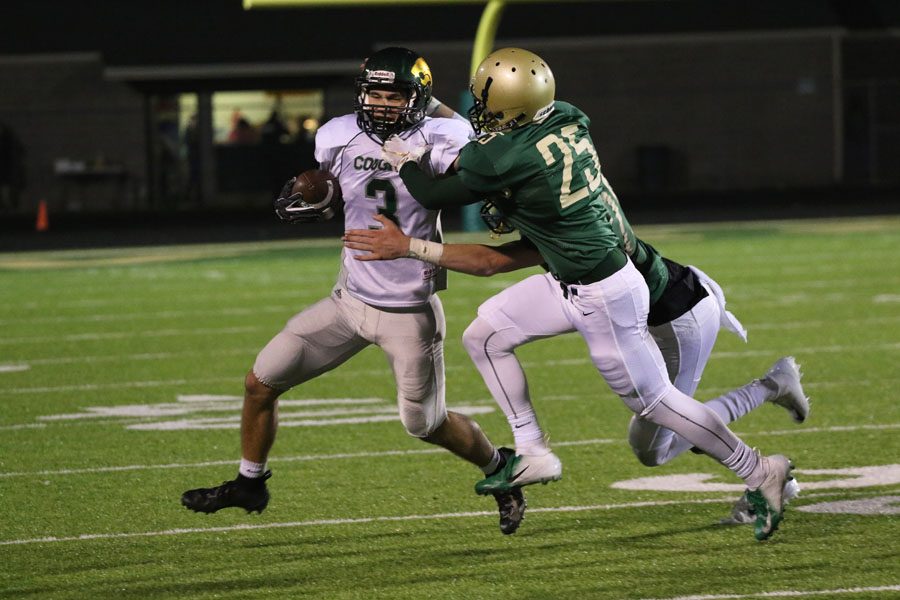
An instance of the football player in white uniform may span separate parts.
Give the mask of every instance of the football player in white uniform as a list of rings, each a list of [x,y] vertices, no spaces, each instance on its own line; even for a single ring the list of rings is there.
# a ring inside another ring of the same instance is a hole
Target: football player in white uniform
[[[216,487],[185,491],[181,503],[193,511],[211,513],[230,506],[261,512],[268,502],[266,461],[277,431],[277,397],[288,389],[335,368],[372,343],[384,351],[395,376],[400,419],[408,434],[444,448],[479,467],[487,475],[500,471],[513,450],[495,448],[472,418],[446,409],[443,352],[445,324],[442,306],[435,292],[442,289],[445,271],[433,265],[413,259],[384,262],[357,262],[345,248],[340,275],[330,296],[296,314],[259,354],[252,369],[246,376],[241,428],[242,458],[237,478]],[[397,224],[408,236],[430,240],[440,239],[439,211],[425,209],[412,198],[393,166],[381,159],[383,141],[394,135],[431,150],[418,156],[422,168],[433,175],[445,174],[474,132],[464,119],[432,119],[425,115],[438,104],[431,99],[432,75],[424,59],[406,48],[386,48],[368,57],[356,82],[357,100],[354,113],[332,119],[317,132],[315,156],[321,168],[336,176],[343,192],[346,229],[364,229],[379,225],[372,217],[377,213]],[[524,515],[525,501],[520,490],[495,494],[500,511],[500,526],[504,534],[514,533]],[[285,220],[314,221],[315,215],[275,210]],[[292,190],[292,180],[276,203],[277,210]]]

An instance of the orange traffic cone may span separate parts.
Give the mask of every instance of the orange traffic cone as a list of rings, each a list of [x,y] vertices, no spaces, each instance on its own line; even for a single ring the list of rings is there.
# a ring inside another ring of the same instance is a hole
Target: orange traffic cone
[[[47,204],[45,200],[40,200],[38,210],[35,228],[37,232],[43,232],[49,230],[49,224]]]

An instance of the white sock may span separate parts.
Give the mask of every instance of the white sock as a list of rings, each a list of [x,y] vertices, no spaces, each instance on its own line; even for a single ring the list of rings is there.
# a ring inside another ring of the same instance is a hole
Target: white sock
[[[729,468],[744,481],[749,489],[756,489],[764,481],[766,473],[764,471],[763,464],[758,453],[741,441],[732,456],[727,459],[722,461],[723,465]]]
[[[463,338],[464,344],[475,365],[496,402],[506,416],[514,436],[516,449],[519,454],[543,455],[551,451],[546,446],[544,437],[531,402],[525,374],[513,350],[524,341],[515,330],[507,329],[496,331],[485,319],[478,317],[467,329]]]
[[[500,463],[501,459],[501,455],[498,449],[495,447],[493,450],[492,458],[488,464],[481,467],[481,469],[485,475],[489,475],[496,471]]]
[[[258,463],[242,458],[240,464],[239,473],[245,477],[253,479],[262,477],[266,470],[266,463]]]
[[[768,399],[773,396],[773,392],[766,382],[757,379],[743,386],[706,402],[705,405],[714,411],[724,422],[729,423],[736,420],[762,405]]]
[[[538,422],[533,409],[530,409],[516,416],[508,416],[507,419],[514,436],[516,450],[518,454],[536,456],[545,455],[550,451],[545,442],[545,436]]]

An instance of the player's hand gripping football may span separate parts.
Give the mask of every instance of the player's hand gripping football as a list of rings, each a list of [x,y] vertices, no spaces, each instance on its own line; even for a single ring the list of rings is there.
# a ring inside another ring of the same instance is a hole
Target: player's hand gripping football
[[[305,200],[303,193],[294,191],[298,177],[293,177],[286,182],[279,195],[274,201],[275,212],[282,221],[293,223],[303,223],[324,221],[334,217],[331,194],[310,203]]]
[[[404,164],[410,161],[418,163],[421,158],[431,150],[431,146],[411,139],[403,139],[395,135],[387,139],[382,146],[382,159],[392,165],[397,172]]]
[[[408,256],[410,238],[401,231],[394,222],[385,216],[380,214],[373,217],[382,225],[382,229],[357,229],[347,230],[342,238],[345,248],[364,251],[368,254],[353,254],[354,259],[362,261],[383,260],[390,260]]]

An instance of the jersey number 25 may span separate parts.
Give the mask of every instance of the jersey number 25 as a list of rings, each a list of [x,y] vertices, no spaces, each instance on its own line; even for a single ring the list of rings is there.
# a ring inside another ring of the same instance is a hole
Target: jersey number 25
[[[606,185],[606,181],[601,172],[601,166],[594,147],[589,137],[583,137],[576,141],[577,125],[569,125],[560,130],[560,135],[550,134],[544,137],[536,143],[536,147],[548,166],[553,165],[557,160],[550,148],[554,147],[562,154],[563,168],[559,199],[561,208],[565,208],[585,198],[602,185]],[[576,158],[580,157],[583,153],[587,153],[590,160],[590,167],[583,169],[582,173],[573,172]],[[576,185],[573,191],[573,177]]]

